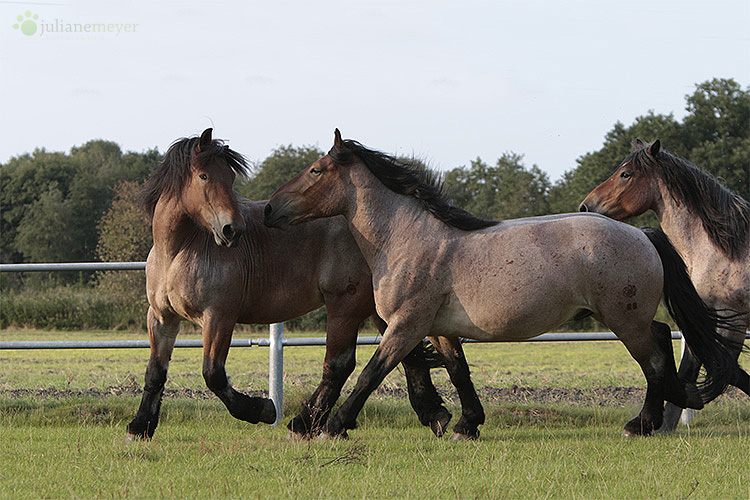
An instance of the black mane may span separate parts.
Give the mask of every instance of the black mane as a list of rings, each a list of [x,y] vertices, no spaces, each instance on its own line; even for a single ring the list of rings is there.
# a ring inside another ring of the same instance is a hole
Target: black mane
[[[156,205],[161,195],[174,196],[179,196],[190,174],[190,166],[193,160],[202,163],[208,163],[216,157],[222,158],[231,169],[238,175],[247,177],[249,172],[245,158],[239,153],[231,149],[218,139],[213,140],[209,148],[196,153],[196,147],[199,143],[200,137],[180,138],[170,146],[156,171],[151,174],[142,187],[139,194],[139,206],[152,218]]]
[[[643,172],[647,171],[656,173],[664,182],[674,200],[687,206],[689,210],[699,217],[705,230],[713,242],[732,260],[740,259],[750,250],[750,203],[721,185],[713,176],[701,170],[686,160],[662,150],[658,152],[657,159],[647,152],[648,146],[633,153],[628,157],[634,168]]]
[[[496,225],[500,222],[477,217],[449,203],[443,193],[439,175],[433,171],[419,167],[415,162],[404,161],[375,150],[370,150],[355,140],[343,140],[343,147],[333,146],[328,154],[335,163],[342,165],[351,164],[357,158],[362,161],[375,176],[388,188],[397,193],[411,196],[419,200],[425,209],[440,220],[451,226],[464,230],[477,230]]]

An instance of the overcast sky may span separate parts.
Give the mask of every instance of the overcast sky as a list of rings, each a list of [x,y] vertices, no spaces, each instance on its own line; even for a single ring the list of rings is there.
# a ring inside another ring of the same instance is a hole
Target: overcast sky
[[[527,167],[536,164],[554,180],[576,166],[575,158],[600,148],[605,135],[618,120],[627,125],[648,111],[684,117],[685,98],[699,83],[716,77],[733,78],[746,88],[750,82],[750,4],[749,0],[505,1],[249,1],[245,2],[169,1],[106,1],[0,2],[0,162],[38,147],[64,152],[95,137],[115,141],[125,150],[142,151],[156,146],[163,153],[174,140],[214,126],[214,134],[254,161],[260,161],[281,144],[316,145],[327,151],[337,126],[344,136],[389,153],[415,154],[441,170],[467,164],[478,155],[491,164],[506,150],[524,154]]]

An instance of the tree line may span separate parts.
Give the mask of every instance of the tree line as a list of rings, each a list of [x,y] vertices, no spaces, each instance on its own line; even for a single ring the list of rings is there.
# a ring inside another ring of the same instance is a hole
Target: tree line
[[[40,149],[15,157],[0,165],[0,262],[56,262],[100,260],[145,260],[150,244],[148,222],[135,206],[135,196],[139,185],[158,165],[162,155],[155,149],[142,152],[123,152],[117,143],[103,140],[93,140],[66,153]],[[714,79],[696,85],[694,92],[686,96],[686,114],[680,122],[671,114],[657,114],[649,110],[629,125],[618,122],[606,134],[600,150],[582,154],[576,161],[577,165],[553,183],[538,165],[525,165],[523,154],[509,151],[491,163],[479,157],[443,173],[444,188],[455,204],[478,216],[502,219],[575,211],[587,193],[606,178],[631,151],[634,137],[650,142],[659,138],[666,149],[689,160],[720,179],[728,188],[745,197],[750,193],[750,88],[743,88],[733,79]],[[251,179],[238,179],[235,188],[246,199],[267,199],[277,187],[325,153],[317,147],[288,145],[277,148],[264,160],[253,165]],[[118,279],[87,275],[83,280],[92,283],[106,282],[109,288],[117,288]],[[81,281],[81,274],[53,278],[58,281]],[[0,286],[14,286],[13,279],[0,275]]]

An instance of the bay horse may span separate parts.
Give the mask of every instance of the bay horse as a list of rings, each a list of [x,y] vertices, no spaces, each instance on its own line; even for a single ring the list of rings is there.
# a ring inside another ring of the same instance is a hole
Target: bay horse
[[[634,151],[628,155],[608,178],[588,194],[579,207],[580,211],[601,213],[619,221],[642,214],[649,210],[655,212],[662,229],[666,233],[685,263],[694,286],[704,302],[716,310],[738,312],[734,328],[721,328],[720,332],[733,340],[735,359],[739,356],[746,331],[750,325],[750,203],[722,186],[715,178],[684,159],[662,149],[660,140],[648,145],[636,139]],[[681,378],[689,382],[697,379],[701,364],[689,347],[684,352],[678,373]],[[665,413],[664,430],[675,430],[681,412],[680,408],[668,403]],[[740,368],[730,383],[750,396],[750,376]]]
[[[147,323],[151,349],[140,408],[127,429],[128,440],[152,438],[157,425],[168,366],[181,320],[189,320],[202,327],[203,349],[203,376],[208,387],[223,402],[234,417],[253,423],[274,423],[277,411],[270,399],[245,395],[233,389],[225,373],[225,364],[235,323],[266,324],[290,320],[325,304],[328,313],[326,354],[320,385],[287,427],[294,436],[311,437],[327,418],[355,364],[356,337],[360,324],[374,313],[371,274],[342,217],[299,226],[291,232],[269,229],[261,222],[264,202],[238,202],[232,188],[236,176],[248,174],[244,157],[213,137],[209,128],[199,137],[179,140],[170,147],[159,167],[149,178],[141,191],[141,205],[152,218],[153,246],[147,259],[146,282],[149,305]],[[441,437],[451,417],[430,379],[430,363],[420,344],[404,361],[409,397],[420,421]],[[462,420],[471,434],[484,419],[482,405],[464,408]],[[449,364],[468,369],[461,351],[447,354]],[[474,395],[473,386],[457,389]],[[378,317],[373,318],[382,331],[385,327]]]
[[[724,390],[735,363],[714,327],[714,318],[692,287],[681,260],[663,233],[656,231],[645,232],[597,214],[568,214],[501,221],[482,220],[448,203],[431,174],[352,140],[343,141],[337,129],[331,151],[276,190],[264,210],[266,225],[283,228],[314,219],[343,215],[372,272],[376,312],[388,323],[380,344],[360,375],[350,396],[327,421],[322,436],[346,437],[368,397],[404,356],[426,335],[435,342],[456,345],[460,336],[485,341],[522,340],[550,330],[571,318],[592,315],[617,335],[641,367],[648,385],[642,412],[625,425],[624,435],[648,435],[662,424],[664,399],[683,407],[700,408]],[[707,368],[706,380],[699,386],[684,383],[677,378],[668,325],[652,321],[663,293],[677,322],[685,329],[688,342]]]

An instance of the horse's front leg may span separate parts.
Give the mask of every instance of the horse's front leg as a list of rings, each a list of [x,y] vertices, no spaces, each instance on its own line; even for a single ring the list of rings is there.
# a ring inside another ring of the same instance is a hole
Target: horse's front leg
[[[483,408],[470,377],[470,371],[462,348],[460,339],[455,337],[429,337],[442,356],[451,381],[457,391],[462,407],[462,416],[455,426],[453,440],[477,439],[479,435],[478,426],[484,423],[485,417]]]
[[[169,364],[178,332],[181,318],[168,314],[159,314],[150,306],[146,317],[151,349],[151,353],[145,375],[145,384],[140,406],[135,417],[127,427],[127,440],[150,439],[153,435],[158,424],[160,407]]]
[[[421,340],[404,359],[402,363],[407,384],[407,390],[410,403],[421,424],[430,428],[437,437],[442,437],[452,417],[451,413],[447,409],[432,380],[430,369],[444,366],[441,355],[438,363],[428,359],[428,350]],[[382,336],[385,332],[387,325],[376,313],[371,318]]]
[[[338,398],[342,388],[355,366],[356,336],[356,329],[353,333],[352,339],[331,336],[330,323],[329,319],[329,334],[327,340],[325,358],[321,382],[312,395],[304,404],[299,414],[291,420],[287,426],[291,436],[302,438],[309,438],[317,434],[325,423],[333,406]]]
[[[403,360],[406,356],[424,337],[426,333],[425,322],[421,323],[422,329],[410,328],[396,321],[392,324],[390,323],[376,351],[360,375],[351,394],[328,421],[322,433],[322,437],[347,437],[347,429],[352,429],[356,427],[356,419],[370,394],[381,384],[387,374],[391,372],[396,365]]]
[[[269,423],[274,423],[276,419],[276,413],[275,406],[269,398],[251,397],[236,391],[228,380],[225,369],[225,364],[231,341],[232,332],[235,322],[210,317],[205,319],[202,332],[204,349],[203,370],[203,377],[209,389],[225,404],[231,415],[238,419],[254,423],[262,422]]]

